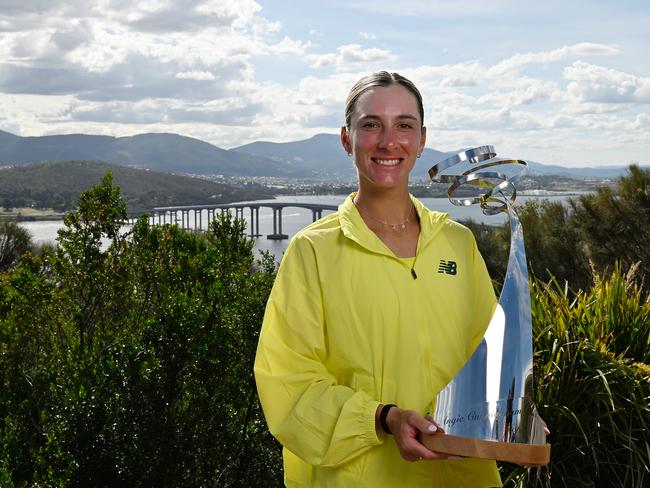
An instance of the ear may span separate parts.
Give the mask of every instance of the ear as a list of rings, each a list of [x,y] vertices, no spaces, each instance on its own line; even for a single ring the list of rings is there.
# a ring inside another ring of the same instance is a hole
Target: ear
[[[341,143],[346,153],[350,154],[352,151],[349,135],[349,133],[346,126],[342,126],[340,132]]]
[[[421,138],[419,146],[419,151],[417,152],[421,154],[424,150],[426,141],[426,127],[423,126],[421,130]]]

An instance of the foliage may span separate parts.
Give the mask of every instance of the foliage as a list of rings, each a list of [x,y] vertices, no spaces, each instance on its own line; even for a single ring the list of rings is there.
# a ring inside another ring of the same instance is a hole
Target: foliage
[[[530,275],[542,280],[552,278],[561,283],[568,282],[571,290],[583,290],[590,286],[593,266],[600,275],[612,268],[617,261],[627,268],[638,262],[642,287],[646,286],[645,276],[650,280],[650,180],[650,169],[642,169],[632,164],[627,175],[621,177],[613,188],[601,187],[595,193],[569,199],[568,206],[546,200],[530,201],[516,208],[523,228]],[[468,226],[474,230],[479,248],[485,260],[491,275],[497,283],[502,283],[505,275],[511,229],[507,223],[499,227],[489,227],[468,222]]]
[[[551,464],[538,471],[505,465],[502,470],[509,475],[506,486],[553,487],[579,487],[608,486],[641,488],[650,482],[650,316],[650,297],[643,294],[635,278],[636,266],[624,275],[618,264],[606,279],[595,276],[592,288],[571,298],[569,290],[553,280],[546,284],[535,282],[532,288],[532,302],[534,349],[534,377],[536,384],[536,404],[551,430]]]
[[[266,428],[255,391],[252,365],[265,303],[273,281],[275,265],[270,255],[256,260],[242,223],[223,213],[203,235],[181,231],[176,225],[154,226],[142,217],[128,234],[121,231],[127,205],[108,174],[99,185],[81,195],[76,210],[67,216],[56,248],[32,254],[19,252],[0,276],[0,486],[280,486],[282,482],[280,449]],[[575,200],[569,209],[546,203],[520,208],[531,271],[536,403],[552,431],[552,463],[539,471],[506,465],[501,467],[508,486],[558,487],[603,486],[642,487],[650,481],[650,303],[643,275],[647,276],[648,172],[632,168],[615,188]],[[477,241],[494,276],[504,276],[510,229],[472,224]],[[635,229],[639,237],[625,237]],[[597,227],[600,218],[608,231]]]
[[[233,220],[229,214],[220,215],[205,235],[184,232],[175,226],[152,226],[142,217],[128,235],[119,231],[127,209],[109,173],[99,185],[81,195],[77,210],[67,216],[56,251],[40,257],[28,256],[0,280],[0,480],[18,486],[273,486],[280,483],[280,452],[267,430],[256,395],[252,366],[264,306],[273,280],[275,264],[270,255],[255,261],[251,241],[243,236],[243,222]]]
[[[650,169],[643,169],[633,164],[629,169],[629,174],[619,180],[615,191],[607,187],[601,188],[594,194],[585,195],[572,202],[573,222],[581,235],[587,256],[599,270],[612,265],[614,259],[618,259],[624,266],[628,267],[637,262],[641,262],[639,272],[650,280]]]
[[[31,237],[28,231],[12,221],[0,221],[0,273],[7,271],[15,265],[22,255],[33,248]]]

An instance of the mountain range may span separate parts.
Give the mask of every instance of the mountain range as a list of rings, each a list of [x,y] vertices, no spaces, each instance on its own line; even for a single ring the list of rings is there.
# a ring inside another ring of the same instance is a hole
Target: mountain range
[[[227,150],[200,140],[176,134],[160,133],[149,133],[126,137],[78,134],[24,137],[0,131],[0,166],[17,166],[37,162],[71,160],[91,160],[126,166],[145,168],[157,171],[188,174],[238,176],[248,177],[259,176],[288,178],[319,179],[353,178],[355,174],[353,163],[343,150],[338,134],[319,134],[305,140],[281,143],[265,142],[255,142]],[[627,166],[616,166],[585,168],[575,168],[529,162],[529,172],[534,174],[567,176],[575,178],[616,178],[626,171]],[[412,173],[413,178],[426,178],[429,167],[453,153],[427,148]]]

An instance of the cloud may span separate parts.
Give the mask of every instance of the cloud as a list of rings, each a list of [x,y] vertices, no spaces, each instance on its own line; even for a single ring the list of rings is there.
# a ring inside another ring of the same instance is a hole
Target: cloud
[[[92,41],[94,36],[91,26],[87,20],[84,20],[72,25],[66,29],[61,29],[55,32],[51,35],[50,40],[56,46],[58,50],[63,52],[72,51]]]
[[[370,40],[376,40],[377,38],[377,37],[374,33],[364,32],[366,31],[362,31],[358,33],[363,39]]]
[[[583,56],[612,56],[619,53],[619,49],[615,46],[584,42],[573,45],[563,47],[549,51],[545,51],[533,53],[528,53],[516,54],[504,60],[489,68],[487,75],[493,77],[508,76],[518,71],[525,66],[535,63],[538,64],[547,64],[561,61],[572,57]]]
[[[395,2],[380,0],[371,3],[367,2],[354,1],[344,3],[348,8],[376,14],[381,13],[393,16],[438,18],[475,17],[480,17],[488,14],[492,14],[500,8],[512,8],[513,0],[494,0],[487,2],[480,0],[438,0],[434,2],[427,0],[402,0],[397,8]]]
[[[175,75],[176,78],[183,79],[188,79],[200,81],[212,81],[216,80],[219,76],[216,76],[212,73],[208,71],[183,71],[185,72],[180,72]]]
[[[476,0],[430,2],[411,0],[395,5],[385,0],[367,4],[334,0],[335,6],[373,12],[379,22],[347,30],[346,43],[332,44],[333,32],[302,27],[303,37],[296,37],[255,0],[69,0],[65,2],[4,0],[0,14],[0,128],[27,135],[72,132],[124,135],[154,131],[177,132],[207,140],[225,148],[260,139],[282,141],[309,137],[316,132],[335,132],[342,122],[344,99],[350,87],[362,74],[389,66],[412,79],[423,93],[430,146],[449,149],[476,143],[498,143],[500,152],[512,148],[512,155],[525,157],[529,147],[577,145],[576,133],[585,141],[603,139],[605,132],[622,145],[620,133],[641,141],[648,137],[648,114],[641,112],[650,99],[649,78],[603,67],[609,62],[621,67],[629,45],[580,42],[546,50],[492,51],[490,56],[475,59],[459,56],[457,46],[431,38],[422,48],[427,64],[418,65],[417,53],[409,50],[407,59],[399,57],[405,37],[417,35],[418,30],[398,35],[383,28],[397,16],[414,15],[438,20],[494,13],[494,5]],[[512,0],[497,0],[502,8],[522,8]],[[445,63],[430,60],[449,60],[452,55],[463,62]],[[437,56],[445,45],[451,48],[451,54]],[[379,46],[377,36],[391,42]],[[379,17],[385,10],[391,17]]]
[[[566,92],[577,101],[581,102],[646,104],[650,103],[650,78],[638,76],[611,69],[606,68],[581,61],[577,61],[564,69],[564,78],[569,81]]]
[[[497,88],[477,98],[475,103],[514,108],[523,105],[530,105],[551,100],[555,98],[561,98],[561,90],[557,83],[549,81],[528,78],[523,77],[516,80],[514,84],[510,80],[510,85],[506,91],[502,91]]]
[[[633,124],[635,129],[641,129],[650,130],[650,115],[643,113],[644,114],[639,114],[635,119]]]
[[[244,11],[238,11],[230,1],[224,1],[219,5],[212,2],[190,1],[183,2],[161,2],[156,4],[152,2],[134,3],[134,9],[127,16],[127,22],[135,30],[142,32],[160,33],[181,32],[188,32],[210,28],[216,29],[230,27],[236,20],[251,13],[252,2],[243,1]]]
[[[307,55],[306,58],[312,68],[333,68],[337,71],[354,71],[367,70],[374,65],[390,63],[397,60],[397,56],[390,51],[377,48],[364,48],[358,44],[348,44],[337,47],[336,53],[330,53],[319,55]]]
[[[191,123],[196,124],[237,125],[248,125],[252,124],[257,114],[264,107],[254,104],[243,105],[234,99],[230,101],[235,103],[203,104],[190,105],[167,99],[151,100],[132,102],[117,102],[113,101],[87,104],[76,104],[68,111],[70,120],[82,122],[102,122],[135,125],[167,124],[169,125]]]
[[[228,80],[249,80],[254,76],[252,57],[304,56],[310,44],[288,37],[276,38],[275,34],[281,27],[279,22],[262,18],[260,5],[251,0],[191,0],[179,1],[155,0],[135,3],[123,0],[91,0],[84,2],[74,0],[61,7],[60,2],[33,2],[30,8],[21,7],[24,3],[10,1],[0,18],[9,18],[24,28],[0,36],[0,92],[19,94],[57,95],[70,94],[81,100],[105,101],[122,100],[137,101],[162,98],[192,101],[197,99],[208,100],[229,95],[226,88]],[[36,13],[39,18],[38,26],[31,22],[31,16]]]

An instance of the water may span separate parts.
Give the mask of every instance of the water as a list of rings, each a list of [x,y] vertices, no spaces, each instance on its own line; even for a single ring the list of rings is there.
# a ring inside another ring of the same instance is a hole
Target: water
[[[505,221],[507,215],[485,216],[477,205],[465,206],[461,207],[452,205],[446,197],[442,198],[424,198],[420,199],[427,207],[433,210],[449,213],[450,217],[455,220],[472,220],[498,226]],[[266,235],[273,232],[273,211],[269,208],[260,208],[259,212],[260,226],[260,232],[263,236],[255,239],[255,247],[258,251],[267,250],[279,257],[286,248],[290,240],[275,241],[267,239]],[[33,240],[37,244],[48,243],[54,243],[57,236],[57,230],[63,226],[63,221],[35,221],[19,223],[30,232]],[[312,222],[312,212],[308,209],[292,207],[283,209],[282,218],[282,231],[291,237],[299,230]],[[259,200],[255,203],[266,202],[293,202],[338,205],[343,202],[347,195],[322,195],[318,196],[283,196],[268,200]],[[568,195],[555,195],[542,197],[532,196],[518,196],[517,201],[518,205],[530,199],[535,200],[542,198],[552,201],[566,202],[569,197]],[[205,227],[208,215],[204,211],[202,220]],[[248,215],[248,210],[244,210],[244,218]],[[332,212],[324,211],[323,216]]]

